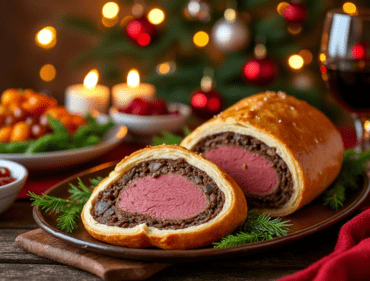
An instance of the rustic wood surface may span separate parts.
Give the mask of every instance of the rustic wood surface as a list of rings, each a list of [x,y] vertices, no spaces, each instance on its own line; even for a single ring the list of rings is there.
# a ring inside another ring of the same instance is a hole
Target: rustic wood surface
[[[260,280],[266,281],[275,280],[281,277],[292,274],[305,268],[319,259],[333,251],[340,227],[349,218],[326,229],[296,241],[288,245],[262,253],[234,258],[214,260],[209,262],[204,262],[177,264],[172,265],[158,272],[146,279],[150,281],[163,280],[185,281],[218,280],[251,280],[255,281]],[[26,277],[31,280],[66,280],[66,276],[69,281],[76,280],[102,280],[102,278],[86,271],[29,253],[16,246],[15,239],[22,234],[38,228],[32,217],[32,208],[28,200],[18,200],[13,206],[0,216],[0,280],[22,280]]]

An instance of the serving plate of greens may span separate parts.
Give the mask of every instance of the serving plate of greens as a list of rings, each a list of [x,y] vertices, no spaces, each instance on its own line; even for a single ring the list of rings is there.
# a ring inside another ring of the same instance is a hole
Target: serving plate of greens
[[[0,158],[17,162],[23,165],[30,171],[45,171],[69,168],[92,160],[111,150],[119,145],[127,134],[127,127],[115,125],[111,120],[102,118],[98,121],[91,117],[88,124],[76,133],[73,137],[69,136],[64,127],[58,122],[51,121],[54,132],[44,136],[37,140],[33,140],[22,143],[0,143]]]
[[[190,262],[252,254],[269,250],[304,237],[326,228],[350,215],[361,205],[369,193],[369,179],[362,171],[361,176],[356,178],[354,189],[345,194],[345,200],[341,201],[337,209],[332,209],[332,202],[328,201],[328,193],[324,194],[296,212],[286,217],[273,219],[265,214],[248,213],[248,218],[242,229],[216,243],[205,248],[185,250],[164,250],[156,248],[139,249],[111,245],[95,239],[84,229],[79,213],[91,193],[91,189],[96,185],[113,170],[116,163],[106,163],[73,176],[59,183],[40,196],[34,194],[30,194],[34,207],[33,211],[34,219],[39,226],[48,233],[76,247],[109,256],[146,261],[165,262]],[[338,184],[334,183],[328,190],[332,192],[338,192],[344,181],[339,180]],[[338,179],[349,171],[344,169]]]

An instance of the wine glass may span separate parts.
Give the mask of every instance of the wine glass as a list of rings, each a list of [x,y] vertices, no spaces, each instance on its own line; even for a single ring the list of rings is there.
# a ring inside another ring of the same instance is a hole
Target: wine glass
[[[319,56],[321,67],[322,76],[335,100],[347,110],[349,111],[353,120],[357,138],[357,151],[362,151],[370,149],[370,46],[370,9],[356,9],[351,12],[346,12],[341,9],[335,9],[329,11],[326,15],[322,35],[321,48]]]

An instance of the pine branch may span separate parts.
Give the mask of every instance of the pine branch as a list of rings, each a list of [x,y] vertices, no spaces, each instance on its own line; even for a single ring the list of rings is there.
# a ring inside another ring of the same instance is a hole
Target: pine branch
[[[235,246],[250,243],[268,240],[273,239],[271,238],[282,236],[287,234],[289,225],[287,221],[281,221],[281,218],[270,219],[272,218],[266,214],[260,214],[253,210],[248,212],[247,218],[244,224],[240,229],[239,233],[232,234],[225,237],[218,242],[213,243],[215,248],[219,248]]]
[[[279,237],[287,234],[287,227],[290,226],[286,221],[281,221],[281,218],[277,218],[273,219],[266,214],[264,213],[259,215],[256,211],[257,215],[258,216],[252,216],[251,218],[247,219],[246,224],[244,224],[244,226],[243,230],[247,232],[262,233],[268,233],[274,236]],[[252,212],[254,211],[250,211],[250,213]]]
[[[323,198],[325,206],[330,206],[332,209],[337,210],[342,207],[346,198],[346,194],[348,190],[357,190],[360,186],[359,181],[362,177],[363,173],[365,172],[367,163],[370,161],[370,151],[368,151],[357,153],[354,149],[350,149],[345,151],[344,156],[342,167],[339,175],[331,188],[326,191]]]
[[[40,196],[32,192],[27,193],[32,198],[30,198],[32,202],[31,206],[38,206],[43,210],[47,212],[50,211],[56,213],[58,213],[67,208],[72,204],[74,204],[74,202],[69,200],[55,197],[43,194]]]
[[[71,233],[78,226],[77,221],[82,211],[84,205],[87,201],[91,195],[93,190],[103,179],[102,177],[98,177],[90,180],[91,185],[89,189],[78,177],[78,186],[70,184],[71,188],[67,191],[71,194],[68,199],[64,199],[51,196],[43,194],[40,196],[34,193],[30,192],[28,194],[32,202],[32,206],[39,206],[43,210],[47,212],[50,211],[53,213],[61,214],[57,219],[58,228],[67,233]]]
[[[72,233],[73,229],[77,228],[77,219],[79,218],[83,208],[84,204],[79,203],[81,204],[75,204],[71,205],[63,210],[63,214],[56,219],[59,228],[63,231],[67,233]]]
[[[70,198],[80,203],[85,202],[86,202],[91,195],[93,190],[85,186],[79,177],[78,180],[78,186],[76,186],[70,183],[70,187],[72,187],[67,191],[71,194]]]
[[[162,136],[161,137],[157,136],[154,136],[152,140],[152,146],[154,146],[163,144],[172,145],[170,144],[175,144],[179,145],[183,139],[184,137],[182,136],[173,134],[167,131],[163,131],[161,132]],[[184,136],[187,136],[191,132],[189,128],[184,126],[183,131]]]

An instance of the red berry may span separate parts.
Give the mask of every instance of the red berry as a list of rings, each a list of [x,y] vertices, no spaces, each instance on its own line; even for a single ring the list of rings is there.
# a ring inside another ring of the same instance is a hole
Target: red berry
[[[137,98],[135,98],[131,103],[129,106],[131,111],[130,113],[136,115],[150,115],[150,102],[143,99]]]
[[[11,177],[11,173],[9,169],[5,167],[0,167],[0,178],[9,177]]]
[[[157,99],[151,103],[151,115],[162,115],[169,114],[166,103],[165,101],[161,99]]]
[[[4,178],[0,178],[0,186],[8,184],[14,181],[15,181],[15,179],[11,177],[2,177]]]

